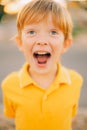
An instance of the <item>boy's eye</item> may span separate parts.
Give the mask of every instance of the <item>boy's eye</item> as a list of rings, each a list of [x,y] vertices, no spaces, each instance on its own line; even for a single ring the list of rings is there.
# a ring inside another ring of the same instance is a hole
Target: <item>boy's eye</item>
[[[32,30],[27,33],[32,36],[36,34],[36,32]]]
[[[50,34],[53,35],[57,35],[59,33],[56,31],[51,31]]]

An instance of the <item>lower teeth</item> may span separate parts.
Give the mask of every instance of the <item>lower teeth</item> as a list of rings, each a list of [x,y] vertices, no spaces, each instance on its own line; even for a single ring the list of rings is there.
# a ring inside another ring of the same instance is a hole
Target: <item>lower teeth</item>
[[[45,62],[40,62],[38,61],[39,64],[46,64],[46,60]]]

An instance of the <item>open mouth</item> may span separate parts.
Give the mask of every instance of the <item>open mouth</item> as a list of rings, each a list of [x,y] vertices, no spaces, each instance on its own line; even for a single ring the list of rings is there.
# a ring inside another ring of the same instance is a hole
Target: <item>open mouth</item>
[[[33,57],[34,55],[34,57],[37,61],[37,63],[42,65],[47,63],[48,59],[51,57],[51,53],[49,52],[34,52]]]

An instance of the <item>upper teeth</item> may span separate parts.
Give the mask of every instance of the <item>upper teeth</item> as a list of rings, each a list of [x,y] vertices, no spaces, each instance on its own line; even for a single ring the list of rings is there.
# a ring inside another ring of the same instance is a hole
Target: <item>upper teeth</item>
[[[40,54],[38,55],[43,54],[47,54],[47,52],[37,52],[37,54]]]

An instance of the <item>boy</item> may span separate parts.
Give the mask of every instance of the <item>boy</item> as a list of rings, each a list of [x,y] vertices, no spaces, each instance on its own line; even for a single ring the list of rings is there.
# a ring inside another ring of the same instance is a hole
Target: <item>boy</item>
[[[61,55],[65,53],[68,50],[72,43],[72,22],[68,10],[63,7],[54,1],[52,0],[32,0],[31,2],[24,6],[22,10],[19,12],[17,20],[18,34],[16,37],[16,39],[19,50],[23,52],[25,56],[27,62],[18,72],[14,72],[7,77],[3,82],[2,86],[3,92],[3,96],[5,108],[5,115],[12,118],[15,118],[16,130],[71,130],[72,117],[75,116],[77,109],[81,86],[82,86],[82,77],[76,72],[72,70],[66,68],[61,65],[60,60]]]

